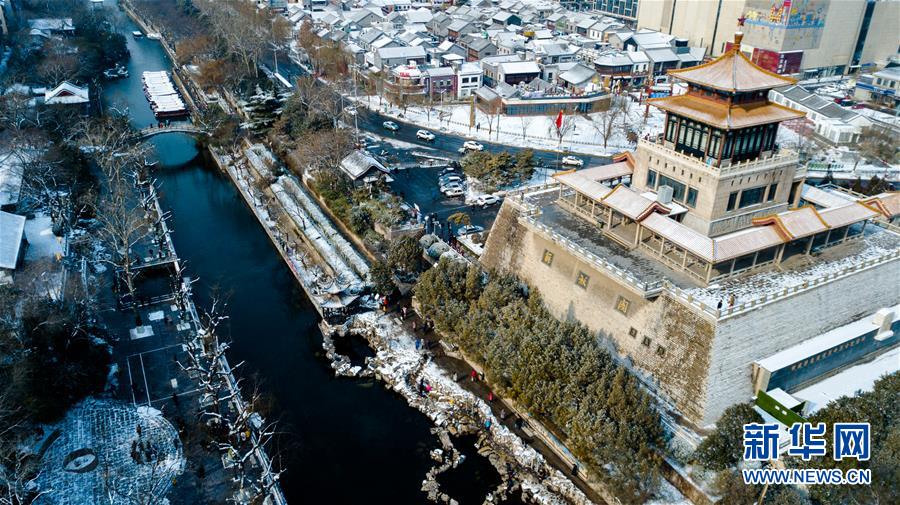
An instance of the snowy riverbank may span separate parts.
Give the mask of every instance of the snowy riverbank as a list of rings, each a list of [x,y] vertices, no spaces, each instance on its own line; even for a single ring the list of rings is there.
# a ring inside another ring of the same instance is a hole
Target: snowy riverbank
[[[504,480],[495,493],[500,493],[502,489],[518,487],[534,502],[541,504],[591,504],[591,500],[561,472],[550,465],[540,454],[502,424],[492,413],[488,404],[464,389],[416,347],[416,338],[391,316],[373,312],[368,312],[354,317],[343,331],[349,331],[364,337],[376,352],[376,357],[368,359],[368,368],[389,387],[404,397],[410,405],[428,416],[439,429],[443,429],[452,435],[478,434],[482,445],[480,452],[489,458]],[[429,389],[424,395],[419,393],[419,385],[425,385]],[[422,489],[434,487],[428,479]]]

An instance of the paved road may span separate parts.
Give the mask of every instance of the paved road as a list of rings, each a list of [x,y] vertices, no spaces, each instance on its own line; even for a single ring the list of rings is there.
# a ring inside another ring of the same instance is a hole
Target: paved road
[[[411,124],[406,124],[372,110],[364,110],[361,106],[358,118],[358,128],[379,135],[389,136],[398,140],[432,148],[443,151],[445,156],[458,156],[458,150],[466,140],[465,136],[440,131],[436,129],[431,130],[438,136],[434,142],[423,141],[416,138],[414,133],[421,127]],[[278,60],[278,72],[287,80],[292,82],[307,73],[297,63],[289,59],[282,53]],[[534,150],[536,158],[540,161],[542,166],[555,167],[560,156],[554,151]],[[489,152],[503,152],[518,153],[522,148],[478,140]],[[585,161],[585,166],[591,166],[609,163],[610,157],[579,155],[577,156]],[[382,123],[388,120],[392,120],[400,124],[400,130],[396,132],[391,132],[383,128]],[[264,65],[269,68],[275,68],[271,52],[262,58]],[[372,107],[377,107],[377,103],[373,101]]]
[[[420,127],[387,117],[374,110],[359,107],[355,122],[361,133],[372,139],[379,138],[377,146],[371,152],[393,167],[409,167],[396,171],[390,188],[411,205],[415,204],[423,214],[434,214],[443,223],[450,214],[461,211],[469,215],[473,224],[481,226],[489,230],[500,206],[483,209],[465,204],[461,197],[448,198],[440,193],[437,180],[441,168],[425,168],[418,166],[417,159],[411,155],[412,151],[425,151],[437,156],[458,160],[460,156],[458,152],[465,141],[465,137],[434,129],[430,131],[436,134],[436,140],[429,142],[416,138],[415,133]],[[278,73],[288,81],[292,82],[307,73],[295,62],[289,59],[282,53],[278,59]],[[535,159],[540,166],[557,168],[560,154],[550,151],[534,150]],[[509,152],[514,154],[525,149],[517,147],[477,140],[490,152]],[[589,166],[606,164],[610,161],[609,157],[577,155]],[[383,121],[392,120],[401,126],[396,133],[383,128]],[[271,52],[262,59],[265,66],[271,69],[275,68]],[[408,145],[392,145],[389,140],[400,141]],[[373,101],[372,106],[376,107],[377,103]],[[351,116],[347,122],[353,122]]]

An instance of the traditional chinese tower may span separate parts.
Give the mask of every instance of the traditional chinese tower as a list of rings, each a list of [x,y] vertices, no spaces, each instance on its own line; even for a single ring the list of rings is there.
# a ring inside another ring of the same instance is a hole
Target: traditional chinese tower
[[[707,236],[715,236],[750,226],[753,218],[786,210],[790,202],[795,201],[806,173],[798,168],[798,159],[795,153],[779,150],[776,140],[780,122],[804,117],[803,113],[768,101],[768,93],[772,88],[793,84],[795,80],[764,70],[753,63],[740,52],[742,33],[737,32],[732,49],[707,64],[668,72],[675,78],[687,83],[688,87],[684,94],[650,100],[652,104],[666,112],[664,134],[654,141],[642,141],[638,147],[632,186],[643,191],[657,191],[664,186],[672,187],[672,199],[690,209],[682,222]]]

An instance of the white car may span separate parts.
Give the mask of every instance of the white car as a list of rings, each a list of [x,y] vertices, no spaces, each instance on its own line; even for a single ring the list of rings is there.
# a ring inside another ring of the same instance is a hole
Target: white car
[[[392,131],[397,131],[401,128],[396,123],[392,121],[385,121],[382,126],[386,129]]]
[[[418,130],[416,133],[416,137],[419,139],[427,141],[431,141],[435,140],[436,136],[433,133],[426,130]]]
[[[463,150],[479,151],[483,151],[484,147],[482,144],[469,140],[471,141],[465,141],[463,145]]]
[[[580,167],[584,165],[584,161],[578,157],[572,156],[564,156],[561,160],[561,164],[563,165]]]
[[[484,208],[494,205],[500,202],[500,198],[494,195],[479,195],[474,201],[474,206],[480,206]]]
[[[463,185],[457,181],[453,181],[455,182],[450,182],[445,184],[441,184],[439,188],[442,193],[444,193],[449,190],[458,189],[463,189]]]
[[[482,226],[474,225],[467,225],[460,228],[457,232],[457,236],[464,236],[476,233],[480,233],[484,231],[484,229]]]
[[[446,188],[443,192],[445,196],[450,197],[458,197],[464,195],[464,189],[460,186],[454,186]]]
[[[357,109],[352,106],[348,106],[343,109],[345,113],[351,116],[356,116],[357,114]]]

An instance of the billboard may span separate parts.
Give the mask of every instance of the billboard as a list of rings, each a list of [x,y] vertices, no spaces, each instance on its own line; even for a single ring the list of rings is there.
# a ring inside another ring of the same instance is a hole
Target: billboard
[[[743,14],[745,19],[744,25],[745,40],[754,46],[777,52],[813,49],[818,47],[821,38],[826,16],[831,0],[748,0]]]

